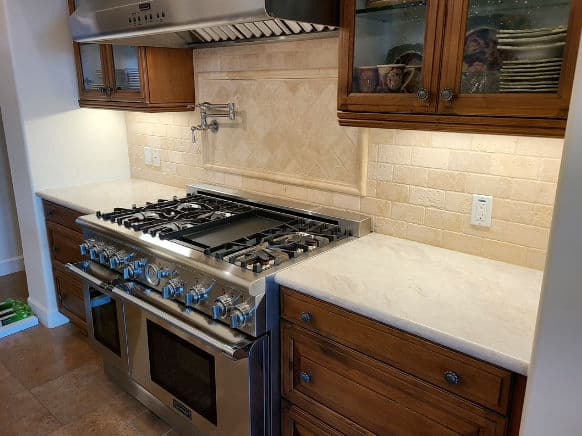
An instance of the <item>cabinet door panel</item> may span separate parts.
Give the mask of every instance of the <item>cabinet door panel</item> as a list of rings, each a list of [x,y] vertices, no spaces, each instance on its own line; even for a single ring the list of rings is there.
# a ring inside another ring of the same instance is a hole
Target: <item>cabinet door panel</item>
[[[341,46],[339,104],[340,109],[349,111],[394,112],[406,113],[417,112],[434,112],[436,107],[433,90],[436,84],[435,70],[433,64],[440,48],[444,8],[438,0],[397,0],[390,2],[377,2],[362,0],[345,0],[343,4]]]
[[[501,0],[494,2],[487,0],[451,0],[447,14],[447,31],[440,89],[443,93],[439,103],[439,111],[443,113],[473,115],[508,115],[520,117],[546,117],[561,118],[567,116],[575,59],[580,37],[581,6],[572,0]]]
[[[144,49],[139,47],[114,45],[108,47],[109,58],[111,62],[109,73],[112,91],[111,96],[112,101],[135,101],[137,102],[144,101],[144,81],[143,72],[145,69],[142,64],[143,54]]]

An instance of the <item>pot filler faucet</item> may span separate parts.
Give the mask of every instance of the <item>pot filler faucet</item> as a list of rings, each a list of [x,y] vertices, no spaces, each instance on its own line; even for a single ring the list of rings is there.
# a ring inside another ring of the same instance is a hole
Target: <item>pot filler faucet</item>
[[[236,118],[235,105],[234,103],[220,104],[214,104],[207,102],[196,104],[195,107],[200,109],[201,117],[201,121],[200,125],[191,127],[192,135],[192,142],[196,144],[196,131],[205,131],[209,130],[214,133],[217,133],[219,129],[219,124],[217,120],[208,121],[209,118],[227,118],[234,121]]]

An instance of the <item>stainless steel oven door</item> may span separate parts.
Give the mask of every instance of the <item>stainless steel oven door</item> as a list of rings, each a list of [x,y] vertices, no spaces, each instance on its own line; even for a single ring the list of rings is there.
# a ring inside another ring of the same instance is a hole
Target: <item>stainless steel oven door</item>
[[[92,345],[108,363],[112,364],[126,372],[129,372],[129,367],[125,318],[125,308],[124,301],[111,291],[113,285],[121,276],[91,261],[86,261],[76,264],[67,264],[66,269],[82,279],[84,284],[84,298],[88,335]]]
[[[161,309],[166,305],[177,305],[162,299],[158,293],[137,286],[132,295],[125,293],[128,341],[131,366],[131,378],[177,414],[175,418],[190,430],[190,434],[209,436],[218,435],[265,435],[269,419],[268,406],[268,358],[268,337],[254,339],[241,334],[196,312],[185,312],[178,318]]]

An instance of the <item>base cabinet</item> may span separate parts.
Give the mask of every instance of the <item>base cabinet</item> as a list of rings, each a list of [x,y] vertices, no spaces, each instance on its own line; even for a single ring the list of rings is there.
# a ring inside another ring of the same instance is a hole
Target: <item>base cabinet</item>
[[[422,435],[489,435],[494,436],[518,434],[519,418],[525,385],[523,377],[453,351],[288,289],[283,289],[282,306],[282,392],[286,402],[283,408],[283,435],[365,434],[417,436]],[[334,316],[340,316],[345,326],[344,336],[335,337],[328,328],[333,325]],[[366,329],[377,330],[377,335],[367,334],[368,341],[354,339]],[[432,381],[437,373],[451,388]],[[500,395],[495,403],[491,401],[493,391]],[[366,350],[377,349],[376,355]],[[488,383],[482,384],[480,378],[486,379]]]

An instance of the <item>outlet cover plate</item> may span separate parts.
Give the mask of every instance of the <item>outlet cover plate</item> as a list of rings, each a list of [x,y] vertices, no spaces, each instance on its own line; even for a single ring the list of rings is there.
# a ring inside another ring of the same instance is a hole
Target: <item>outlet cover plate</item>
[[[161,165],[161,153],[160,149],[154,149],[152,152],[152,163],[154,167],[160,167]]]
[[[491,227],[492,219],[493,197],[491,196],[482,195],[474,194],[473,199],[471,217],[471,224],[474,225],[484,227]]]
[[[152,159],[152,151],[151,147],[144,147],[144,157],[145,165],[151,166],[153,164]]]

